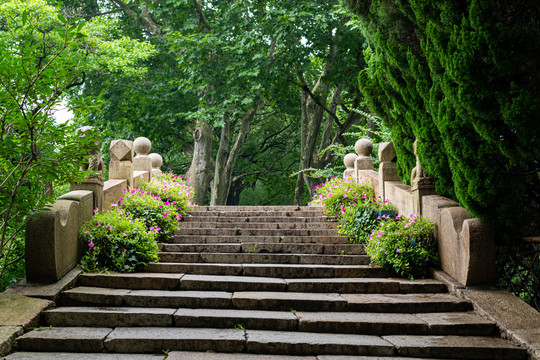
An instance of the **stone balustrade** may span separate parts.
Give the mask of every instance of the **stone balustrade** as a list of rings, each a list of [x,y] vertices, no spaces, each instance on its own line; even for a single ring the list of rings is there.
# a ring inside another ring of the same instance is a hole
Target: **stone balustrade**
[[[464,286],[483,284],[491,284],[496,281],[495,262],[495,250],[494,235],[488,226],[479,219],[471,217],[467,210],[454,201],[436,194],[434,181],[425,175],[417,156],[416,165],[411,174],[411,186],[402,183],[397,174],[396,159],[396,152],[391,142],[379,144],[378,156],[380,163],[378,172],[373,169],[373,162],[367,159],[374,148],[368,139],[361,139],[356,142],[355,149],[358,155],[354,159],[348,153],[344,160],[347,169],[343,176],[355,176],[358,182],[370,184],[376,196],[387,199],[396,206],[398,213],[407,216],[417,212],[435,223],[435,237],[438,244],[441,269]],[[351,169],[351,163],[354,163],[354,169]]]
[[[151,181],[153,177],[161,173],[159,169],[163,160],[159,154],[148,154],[151,148],[151,143],[147,138],[139,137],[135,141],[123,140],[115,140],[111,142],[110,147],[109,180],[103,182],[103,161],[99,152],[92,153],[88,163],[80,167],[84,170],[89,169],[95,171],[92,175],[79,184],[71,184],[69,193],[60,196],[48,210],[41,211],[30,219],[26,228],[25,251],[26,277],[28,283],[51,283],[60,279],[77,265],[87,246],[79,240],[78,233],[83,223],[92,217],[94,211],[106,211],[110,209],[111,204],[119,201],[123,194],[122,190],[129,187],[136,187],[139,181]],[[80,129],[81,136],[84,136],[85,127]],[[138,155],[133,157],[134,152]]]

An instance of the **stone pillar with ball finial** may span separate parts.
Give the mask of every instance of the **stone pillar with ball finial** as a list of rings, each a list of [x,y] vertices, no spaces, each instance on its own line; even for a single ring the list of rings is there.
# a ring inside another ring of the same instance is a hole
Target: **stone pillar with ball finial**
[[[370,156],[373,150],[373,145],[371,141],[367,139],[359,139],[355,144],[355,149],[357,156],[354,161],[354,175],[357,180],[360,178],[358,172],[361,170],[374,170],[374,164],[373,160]]]
[[[128,187],[133,187],[133,174],[134,170],[133,165],[133,141],[118,139],[111,142],[110,147],[109,179],[110,180],[127,180]]]
[[[346,166],[346,170],[344,172],[343,177],[344,179],[356,175],[354,167],[355,161],[357,157],[357,155],[352,153],[349,153],[345,155],[344,160],[344,165]]]
[[[151,158],[152,162],[152,178],[162,175],[162,171],[160,169],[163,163],[163,159],[160,154],[154,153],[152,153],[148,155]]]
[[[145,181],[150,183],[152,171],[152,159],[148,155],[151,149],[151,144],[150,140],[144,137],[139,137],[134,140],[133,145],[134,150],[136,154],[133,160],[134,171],[142,171],[146,173],[143,176]]]

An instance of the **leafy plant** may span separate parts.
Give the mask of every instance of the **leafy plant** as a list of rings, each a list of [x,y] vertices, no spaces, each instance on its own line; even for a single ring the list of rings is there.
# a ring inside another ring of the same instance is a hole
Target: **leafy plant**
[[[158,195],[152,195],[150,191],[145,191],[138,187],[132,190],[124,189],[125,197],[120,199],[118,203],[114,205],[122,209],[128,214],[133,215],[135,219],[144,221],[149,230],[156,231],[158,235],[158,239],[162,241],[171,236],[178,228],[178,221],[182,217],[177,211],[177,207],[169,202],[162,202]]]
[[[367,203],[361,203],[348,207],[341,217],[341,223],[338,231],[339,235],[348,236],[351,243],[362,243],[366,242],[373,229],[378,225],[380,217],[375,214],[371,204]]]
[[[348,207],[364,202],[368,202],[373,199],[373,192],[370,186],[366,184],[357,184],[355,179],[351,177],[344,179],[335,177],[325,183],[318,185],[314,188],[315,195],[309,205],[312,206],[322,206],[329,217],[334,220],[339,220]]]
[[[175,206],[178,213],[182,216],[186,215],[188,211],[192,209],[191,199],[193,196],[192,188],[185,183],[182,176],[178,176],[171,173],[165,173],[160,176],[153,179],[152,182],[143,182],[139,187],[141,191],[150,191],[150,193],[157,196],[167,205]]]
[[[79,234],[81,239],[87,244],[88,248],[80,263],[84,272],[131,272],[139,269],[151,262],[158,261],[158,248],[156,240],[158,233],[157,229],[149,230],[143,220],[135,219],[133,215],[119,209],[114,209],[109,212],[97,214],[82,227]]]
[[[371,258],[372,263],[394,270],[398,274],[411,278],[418,277],[425,277],[428,264],[438,262],[438,257],[437,248],[433,233],[435,224],[427,219],[421,217],[416,213],[407,218],[401,216],[394,218],[389,218],[382,221],[371,233],[365,246],[366,252]]]

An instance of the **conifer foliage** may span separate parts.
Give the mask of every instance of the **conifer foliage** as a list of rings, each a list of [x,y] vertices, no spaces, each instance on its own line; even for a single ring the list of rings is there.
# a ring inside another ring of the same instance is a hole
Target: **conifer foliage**
[[[515,215],[527,208],[538,215],[540,154],[539,97],[540,11],[536,0],[371,0],[347,0],[348,5],[360,16],[359,26],[367,40],[365,54],[368,67],[359,76],[359,85],[371,109],[388,122],[399,160],[398,169],[402,179],[407,182],[415,162],[412,150],[413,139],[418,137],[418,154],[423,167],[430,176],[436,178],[438,194],[454,197],[473,214],[507,229],[520,227],[536,233],[539,225]]]

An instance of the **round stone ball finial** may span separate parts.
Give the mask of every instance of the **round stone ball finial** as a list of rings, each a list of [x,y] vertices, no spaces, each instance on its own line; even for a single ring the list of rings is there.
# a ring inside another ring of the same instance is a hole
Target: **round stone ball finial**
[[[373,150],[373,145],[371,141],[367,139],[359,139],[355,144],[355,149],[356,153],[360,156],[369,156]]]
[[[162,165],[163,164],[163,160],[162,156],[156,153],[152,153],[148,155],[151,158],[152,162],[152,168],[157,169],[159,169]]]
[[[139,137],[134,140],[133,145],[134,150],[138,156],[143,155],[148,155],[151,149],[151,143],[149,139],[145,137]]]
[[[345,165],[347,169],[354,169],[354,163],[357,157],[357,155],[352,153],[349,153],[345,155],[344,160],[344,165]]]

